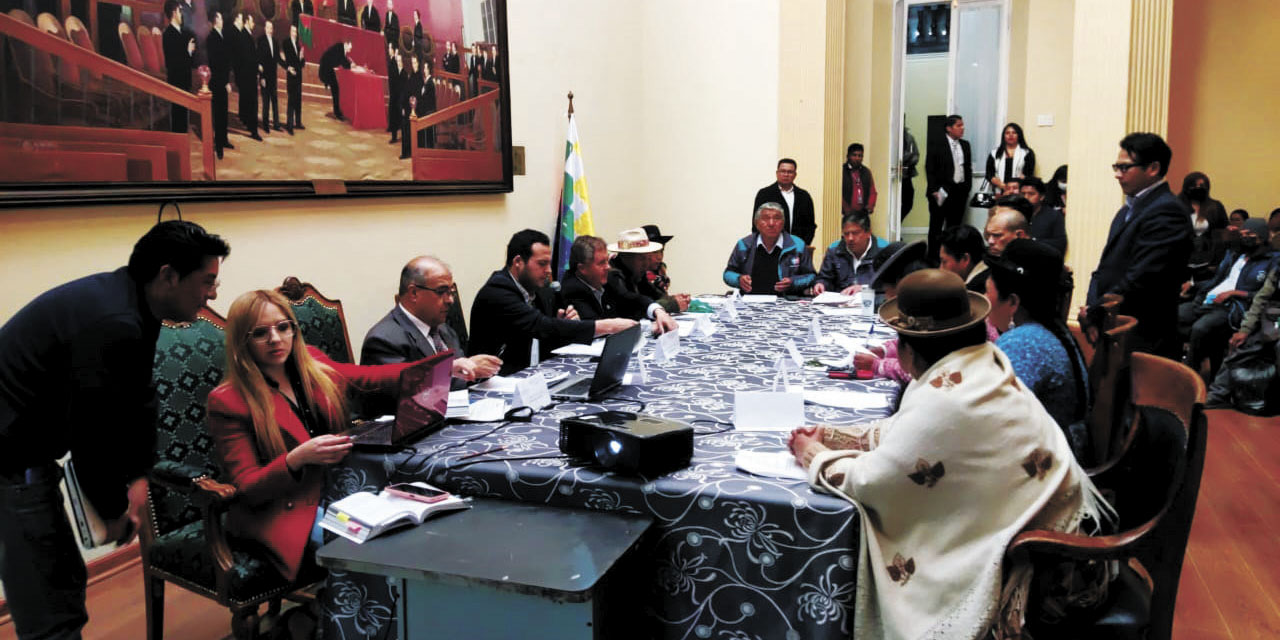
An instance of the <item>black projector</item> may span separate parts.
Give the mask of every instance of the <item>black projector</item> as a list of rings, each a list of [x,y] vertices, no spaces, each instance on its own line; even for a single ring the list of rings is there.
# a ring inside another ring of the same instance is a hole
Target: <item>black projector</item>
[[[558,445],[562,452],[572,457],[586,460],[595,465],[606,469],[632,474],[657,475],[689,466],[693,451],[693,428],[689,424],[649,415],[612,410],[561,419]]]

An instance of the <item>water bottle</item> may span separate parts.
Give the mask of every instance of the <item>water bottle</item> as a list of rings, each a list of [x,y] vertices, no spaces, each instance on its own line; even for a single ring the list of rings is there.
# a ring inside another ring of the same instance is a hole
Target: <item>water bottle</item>
[[[873,289],[869,288],[863,288],[859,294],[861,297],[862,314],[868,316],[874,315],[874,307],[875,293]]]

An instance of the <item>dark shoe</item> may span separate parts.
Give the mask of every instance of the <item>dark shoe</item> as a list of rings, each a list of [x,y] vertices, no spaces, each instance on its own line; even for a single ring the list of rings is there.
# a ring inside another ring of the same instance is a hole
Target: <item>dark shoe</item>
[[[276,131],[281,131],[282,129],[281,125],[279,123],[275,123],[273,126]]]
[[[410,159],[411,157],[411,155],[403,154],[399,156],[399,159]]]
[[[398,138],[397,137],[393,137],[389,140],[388,144],[394,144],[399,142]]]
[[[223,159],[223,149],[218,147],[215,151],[216,156],[219,160]]]
[[[285,129],[290,136],[294,136],[294,131],[292,127],[286,127],[286,129]]]
[[[252,139],[258,141],[263,141],[263,138],[256,132],[253,133],[253,134],[249,136],[251,140]]]
[[[271,133],[271,128],[268,126],[264,126],[261,130],[262,133],[269,134]]]
[[[233,151],[236,147],[232,144],[230,142],[226,142],[222,145],[224,149],[233,149]]]
[[[300,123],[299,122],[296,126],[295,124],[295,129],[301,130],[305,130],[307,128],[304,126]]]

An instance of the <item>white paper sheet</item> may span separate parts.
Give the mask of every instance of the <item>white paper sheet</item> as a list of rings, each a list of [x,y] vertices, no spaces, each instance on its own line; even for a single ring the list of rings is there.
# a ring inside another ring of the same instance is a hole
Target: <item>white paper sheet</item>
[[[808,403],[839,408],[852,409],[880,409],[888,407],[890,397],[885,394],[857,391],[831,390],[806,390],[803,395],[804,401]]]
[[[495,376],[485,381],[470,388],[473,390],[480,391],[495,391],[501,393],[512,393],[515,389],[516,383],[523,379],[522,377]],[[567,377],[569,373],[565,372],[546,371],[541,374],[548,386]]]
[[[818,311],[824,315],[829,316],[859,316],[864,315],[859,307],[818,307]]]
[[[507,409],[507,405],[504,399],[498,398],[482,398],[471,404],[467,415],[467,419],[475,421],[497,421],[502,419]]]
[[[773,392],[749,392],[737,391],[735,395],[734,424],[737,430],[748,431],[776,431],[787,432],[804,424],[803,395],[799,393]]]
[[[857,299],[855,296],[844,295],[836,291],[825,291],[813,299],[813,304],[842,304],[851,302]]]
[[[738,469],[758,475],[797,480],[807,480],[807,473],[796,461],[793,455],[787,451],[739,451],[735,457],[735,464]]]
[[[746,294],[741,297],[742,301],[746,303],[773,303],[778,301],[777,295],[753,294]]]
[[[563,356],[583,356],[598,357],[602,355],[605,340],[603,338],[594,340],[591,344],[572,343],[552,350],[552,353]]]

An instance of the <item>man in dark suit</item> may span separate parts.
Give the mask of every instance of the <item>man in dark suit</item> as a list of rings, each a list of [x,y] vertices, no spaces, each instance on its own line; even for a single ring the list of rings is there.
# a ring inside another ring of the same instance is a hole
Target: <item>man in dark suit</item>
[[[365,30],[376,32],[381,32],[382,28],[382,24],[377,10],[373,5],[371,0],[367,0],[359,15],[359,24]]]
[[[232,41],[234,53],[236,83],[238,94],[239,118],[249,133],[251,139],[262,141],[258,131],[257,107],[259,67],[256,46],[253,36],[253,19],[251,15],[239,14],[235,25],[236,31]]]
[[[413,44],[413,52],[416,57],[422,57],[425,53],[425,43],[424,28],[421,22],[421,15],[418,9],[413,10],[414,25],[412,30]]]
[[[403,69],[403,57],[397,45],[388,42],[387,71],[388,93],[387,116],[388,125],[387,132],[391,133],[389,144],[397,143],[401,131],[403,111],[403,93],[407,76]]]
[[[339,23],[355,26],[357,25],[357,11],[352,0],[339,0],[338,3],[337,15]]]
[[[945,134],[943,142],[928,150],[925,169],[927,184],[926,192],[930,213],[928,244],[932,263],[936,264],[938,260],[939,237],[943,229],[961,224],[967,206],[972,180],[972,157],[969,143],[962,139],[966,128],[960,115],[949,115],[945,123]]]
[[[453,276],[448,266],[433,256],[420,256],[407,263],[401,271],[396,307],[371,328],[364,340],[361,352],[361,365],[387,364],[414,361],[451,349],[459,355],[453,365],[453,389],[463,388],[467,382],[491,377],[499,371],[503,361],[494,356],[482,354],[464,358],[465,349],[457,333],[446,323],[451,309],[455,303]]]
[[[264,32],[258,39],[257,49],[261,76],[260,80],[262,107],[262,116],[261,123],[264,131],[270,131],[273,125],[276,132],[281,130],[278,111],[278,79],[277,75],[279,48],[273,37],[273,23],[267,19],[263,24]]]
[[[300,16],[304,14],[309,15],[315,15],[314,0],[292,0],[290,4],[291,22],[295,25],[300,24]]]
[[[191,92],[191,71],[194,66],[195,39],[190,32],[183,28],[183,13],[179,11],[180,3],[176,0],[167,0],[164,6],[165,13],[170,23],[163,32],[163,45],[166,67],[166,79],[169,84],[184,91]],[[185,134],[188,130],[188,109],[173,102],[171,106],[171,131]]]
[[[579,319],[574,307],[560,308],[547,285],[551,282],[552,264],[550,240],[543,232],[528,229],[514,234],[507,246],[507,260],[504,268],[494,272],[475,297],[470,316],[471,333],[470,354],[493,354],[503,359],[500,374],[505,375],[525,368],[550,354],[551,349],[570,343],[588,343],[595,337],[614,334],[637,325],[634,320],[619,318],[591,321]]]
[[[206,39],[206,49],[210,71],[210,82],[212,117],[215,141],[215,151],[218,158],[223,158],[223,149],[235,149],[228,139],[228,118],[231,64],[232,53],[226,38],[223,33],[224,21],[223,14],[214,10],[209,17],[212,26]]]
[[[1105,294],[1116,294],[1124,298],[1116,313],[1132,316],[1139,320],[1129,344],[1136,350],[1176,359],[1180,358],[1181,344],[1177,331],[1178,307],[1181,286],[1188,276],[1188,261],[1192,248],[1193,229],[1190,220],[1190,210],[1173,194],[1164,179],[1172,154],[1167,144],[1156,134],[1134,133],[1123,138],[1113,171],[1125,196],[1125,204],[1115,215],[1096,270],[1092,274],[1085,306],[1080,308],[1080,318],[1084,322],[1089,308],[1102,303]]]
[[[649,298],[631,290],[623,280],[622,274],[612,268],[609,259],[610,250],[621,250],[618,246],[610,247],[600,238],[590,235],[577,237],[570,248],[569,271],[562,285],[562,297],[577,310],[581,319],[592,320],[599,318],[628,318],[636,320],[647,318],[654,320],[655,332],[660,333],[678,329],[677,324],[660,304]],[[642,230],[636,229],[644,243],[634,248],[648,252],[660,250],[661,246],[654,247]],[[625,250],[633,250],[628,242]]]
[[[220,265],[230,249],[222,239],[189,222],[167,221],[154,226],[135,245],[127,267],[74,280],[43,293],[12,315],[0,328],[0,579],[18,635],[24,638],[77,638],[88,619],[85,607],[86,569],[62,503],[60,460],[70,452],[85,497],[105,523],[107,542],[123,544],[132,540],[147,518],[148,473],[154,461],[157,418],[152,375],[161,320],[192,321],[205,303],[215,298]]]
[[[340,105],[340,89],[335,72],[338,67],[348,69],[352,68],[352,62],[349,57],[353,45],[349,40],[333,44],[322,55],[319,62],[319,78],[323,84],[327,86],[331,92],[334,117],[339,120],[344,120]]]
[[[808,192],[794,184],[797,171],[796,161],[790,158],[783,158],[777,162],[775,183],[762,188],[757,192],[753,206],[753,216],[760,205],[769,202],[781,204],[784,210],[784,232],[799,237],[806,245],[811,245],[816,232],[813,200]],[[756,232],[753,223],[751,231]]]
[[[282,59],[286,70],[286,89],[287,95],[286,118],[286,130],[292,135],[295,128],[301,130],[305,129],[301,120],[302,84],[302,75],[304,67],[305,48],[301,46],[298,37],[298,22],[290,24],[290,37],[281,46]]]
[[[394,5],[393,0],[387,0],[386,5],[386,11],[383,29],[384,38],[389,45],[394,44],[398,49],[400,45],[400,25],[398,16],[394,11]]]

